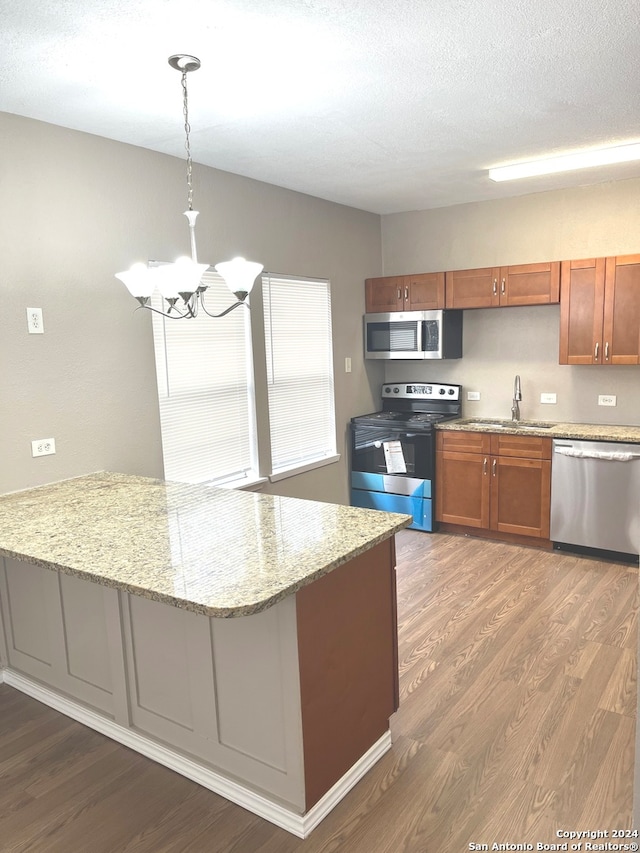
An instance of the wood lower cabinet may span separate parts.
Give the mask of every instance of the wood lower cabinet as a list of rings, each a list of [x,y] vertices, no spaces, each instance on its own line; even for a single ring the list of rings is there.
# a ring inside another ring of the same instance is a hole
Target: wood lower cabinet
[[[483,531],[492,531],[501,538],[523,537],[548,540],[550,524],[550,492],[551,440],[539,437],[443,430],[436,433],[436,518],[440,523]]]
[[[489,528],[490,493],[488,475],[490,460],[490,434],[461,431],[437,431],[436,436],[436,519],[441,522],[478,528]]]
[[[397,276],[368,279],[365,282],[366,313],[383,313],[399,311],[413,311],[441,309],[445,307],[445,273],[428,273],[404,276]]]
[[[556,303],[560,301],[560,262],[543,263],[465,270],[458,270],[446,273],[446,308],[485,308],[490,307],[536,305]]]
[[[575,365],[590,364],[640,364],[640,255],[632,255],[562,262],[561,275],[561,318],[559,363]]]

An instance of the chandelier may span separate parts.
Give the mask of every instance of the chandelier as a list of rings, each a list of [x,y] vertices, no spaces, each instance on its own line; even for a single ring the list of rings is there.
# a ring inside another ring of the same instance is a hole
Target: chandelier
[[[209,265],[198,263],[195,236],[195,225],[198,211],[193,209],[192,165],[188,103],[187,74],[200,68],[200,60],[190,55],[174,55],[168,58],[169,64],[181,73],[185,138],[188,209],[183,213],[187,217],[190,236],[191,257],[180,257],[173,263],[150,265],[139,262],[134,264],[129,270],[115,274],[122,281],[140,306],[173,319],[195,318],[200,310],[212,317],[222,317],[241,305],[249,305],[245,301],[252,288],[256,278],[263,269],[262,265],[239,257],[229,261],[216,264],[215,269],[223,278],[237,301],[219,314],[214,314],[207,310],[204,299],[207,286],[200,282]],[[150,300],[156,290],[165,300],[165,311],[152,307]]]

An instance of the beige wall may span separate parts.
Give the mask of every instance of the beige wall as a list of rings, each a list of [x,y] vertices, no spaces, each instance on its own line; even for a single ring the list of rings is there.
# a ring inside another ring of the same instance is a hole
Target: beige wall
[[[511,199],[463,205],[444,209],[387,215],[382,217],[384,275],[389,275],[634,253],[640,253],[640,180],[635,179],[582,188],[529,195]],[[418,379],[456,382],[481,393],[480,402],[464,402],[464,415],[509,417],[514,375],[521,374],[523,397],[521,411],[524,418],[611,423],[640,423],[640,366],[559,366],[558,361],[559,333],[559,306],[470,310],[464,314],[464,356],[460,361],[427,363],[387,363],[385,379]],[[616,408],[604,408],[596,405],[598,394],[617,395]],[[544,405],[539,402],[541,392],[556,392],[557,405]]]
[[[187,226],[182,214],[186,198],[183,160],[7,114],[0,114],[3,158],[0,167],[0,294],[0,493],[102,469],[163,476],[150,317],[139,310],[113,274],[138,258],[170,259],[188,248]],[[382,217],[382,270],[379,216],[196,165],[194,182],[200,258],[214,262],[240,253],[260,260],[273,272],[331,278],[332,284],[337,417],[340,463],[277,483],[271,490],[285,495],[348,502],[346,438],[349,417],[377,408],[382,377],[455,381],[482,394],[480,403],[465,403],[466,413],[508,416],[514,373],[523,376],[523,417],[640,423],[639,368],[558,366],[558,306],[465,312],[465,357],[459,361],[422,365],[365,363],[362,358],[361,317],[364,309],[363,280],[370,276],[640,251],[640,181],[635,180],[498,201]],[[44,336],[27,335],[25,308],[42,307],[46,332]],[[32,460],[31,439],[55,437],[57,455]],[[594,404],[598,394],[617,394],[619,406],[608,410]],[[537,401],[541,391],[558,393],[557,406],[541,406]],[[344,373],[344,357],[352,357],[353,373]]]
[[[0,114],[2,146],[0,212],[1,281],[0,342],[0,494],[101,469],[162,477],[162,464],[150,314],[134,310],[135,303],[113,274],[138,259],[170,259],[188,250],[188,229],[182,213],[187,198],[183,160],[7,114]],[[363,279],[380,273],[380,220],[377,216],[204,167],[194,167],[194,206],[199,209],[198,241],[199,259],[214,262],[240,254],[262,261],[268,271],[328,278],[332,281],[337,419],[341,463],[277,483],[273,492],[347,503],[348,497],[345,440],[347,419],[376,405],[383,368],[362,362],[361,317],[364,310]],[[43,308],[45,335],[27,334],[25,307]],[[32,459],[30,440],[55,437],[57,455]],[[344,374],[344,356],[352,357],[353,373]]]

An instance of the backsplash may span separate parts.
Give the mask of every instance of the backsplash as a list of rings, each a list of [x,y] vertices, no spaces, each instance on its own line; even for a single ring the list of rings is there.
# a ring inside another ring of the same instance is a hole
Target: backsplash
[[[463,417],[473,416],[510,418],[515,374],[520,374],[522,387],[521,418],[526,419],[591,423],[640,425],[640,366],[570,366],[558,364],[560,310],[559,305],[495,309],[479,309],[464,311],[463,357],[457,361],[432,363],[401,361],[385,362],[385,381],[410,380],[457,383],[463,385]],[[616,406],[598,406],[598,395],[616,396]],[[540,394],[556,394],[556,404],[541,404]],[[468,391],[480,392],[480,401],[467,401]]]

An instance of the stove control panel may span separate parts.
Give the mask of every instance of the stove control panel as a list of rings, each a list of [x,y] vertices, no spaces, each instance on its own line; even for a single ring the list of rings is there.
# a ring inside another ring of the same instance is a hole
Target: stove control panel
[[[436,400],[459,401],[461,398],[461,392],[462,386],[458,385],[412,382],[414,383],[385,383],[382,387],[382,398],[394,398],[421,400]]]

